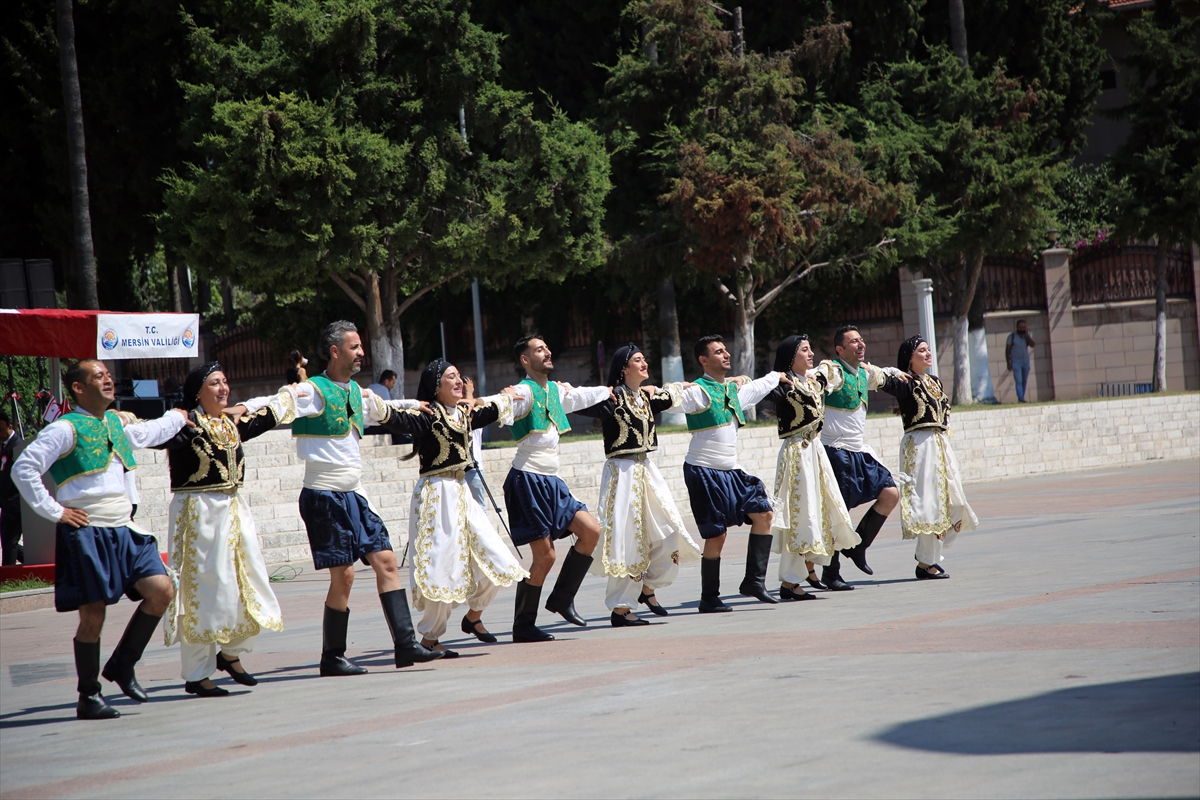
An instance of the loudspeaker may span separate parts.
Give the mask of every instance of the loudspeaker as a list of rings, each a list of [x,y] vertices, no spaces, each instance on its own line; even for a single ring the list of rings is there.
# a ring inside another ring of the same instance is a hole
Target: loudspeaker
[[[48,259],[30,259],[25,261],[25,268],[30,308],[56,308],[57,304],[56,300],[53,262]]]
[[[0,308],[29,308],[25,268],[22,259],[0,259]]]

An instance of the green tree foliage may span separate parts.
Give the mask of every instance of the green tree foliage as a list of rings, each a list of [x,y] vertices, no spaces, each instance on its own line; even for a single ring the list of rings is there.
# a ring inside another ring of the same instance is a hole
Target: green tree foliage
[[[1200,16],[1183,17],[1174,3],[1157,3],[1154,9],[1130,21],[1128,31],[1134,47],[1127,59],[1137,78],[1129,87],[1130,105],[1125,109],[1130,123],[1130,135],[1113,160],[1116,174],[1123,181],[1119,198],[1118,233],[1129,238],[1157,241],[1156,341],[1153,379],[1154,391],[1166,390],[1166,268],[1170,247],[1200,241]]]
[[[1017,252],[1042,241],[1051,219],[1047,210],[1056,202],[1052,190],[1056,174],[1049,155],[1037,148],[1038,130],[1028,122],[1039,101],[1037,94],[1006,74],[1000,65],[977,77],[946,47],[937,47],[928,62],[909,61],[889,66],[880,79],[862,87],[862,109],[856,114],[859,129],[883,144],[889,177],[913,185],[920,206],[903,217],[895,235],[900,255],[930,275],[953,300],[953,332],[955,343],[954,402],[971,403],[967,335],[967,321],[985,254]]]
[[[1078,164],[1066,166],[1060,169],[1054,189],[1058,202],[1054,215],[1058,228],[1060,245],[1077,249],[1104,240],[1113,235],[1119,211],[1118,203],[1122,188],[1116,177],[1112,162],[1107,161],[1099,164]]]
[[[770,56],[750,51],[741,57],[727,48],[728,36],[716,26],[712,10],[704,3],[668,3],[707,23],[691,26],[690,57],[711,59],[712,68],[700,85],[700,102],[685,116],[667,124],[653,153],[668,177],[668,190],[662,198],[679,215],[690,260],[734,309],[735,371],[754,372],[755,320],[784,289],[822,267],[874,264],[886,237],[886,225],[903,195],[896,187],[869,179],[854,143],[842,134],[838,120],[807,100],[805,74],[817,79],[844,46],[844,28],[838,24],[812,27],[798,46]],[[662,35],[652,27],[649,38]]]
[[[404,368],[400,314],[423,292],[471,271],[493,283],[544,276],[557,281],[603,260],[603,201],[609,187],[607,155],[597,134],[554,109],[540,116],[525,95],[499,86],[498,38],[471,21],[465,0],[398,3],[301,0],[272,6],[270,25],[257,45],[221,42],[207,29],[195,26],[188,41],[207,80],[185,87],[194,112],[189,124],[201,158],[167,177],[167,211],[159,220],[168,245],[207,274],[227,276],[255,291],[295,290],[333,280],[366,315],[375,371]],[[468,145],[459,131],[460,108],[465,114]]]

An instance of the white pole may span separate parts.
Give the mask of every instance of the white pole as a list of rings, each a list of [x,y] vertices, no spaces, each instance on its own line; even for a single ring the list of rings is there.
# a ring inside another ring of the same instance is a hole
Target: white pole
[[[918,278],[913,280],[917,298],[920,335],[926,340],[933,356],[933,364],[928,372],[936,376],[938,372],[938,361],[932,297],[933,293],[932,280],[927,278]]]
[[[476,354],[477,388],[476,396],[486,396],[487,391],[481,310],[479,282],[476,277],[472,283],[472,295],[475,345]]]

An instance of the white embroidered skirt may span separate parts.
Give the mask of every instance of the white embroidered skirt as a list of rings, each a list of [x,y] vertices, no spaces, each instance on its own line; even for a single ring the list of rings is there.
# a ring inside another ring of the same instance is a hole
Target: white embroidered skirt
[[[848,549],[860,543],[861,538],[854,529],[826,452],[820,441],[808,442],[798,436],[785,440],[780,447],[776,472],[774,512],[772,526],[773,541],[772,549],[776,554],[785,551],[801,555],[831,556],[838,550]]]
[[[601,576],[640,578],[650,565],[652,542],[671,540],[662,550],[678,561],[693,561],[699,558],[701,551],[685,528],[668,486],[654,463],[650,459],[610,458],[605,461],[602,473],[598,513],[601,529],[600,558],[595,559],[591,571]]]
[[[476,502],[464,480],[453,477],[422,477],[417,481],[410,508],[409,554],[411,558],[410,577],[413,605],[419,610],[424,610],[426,600],[455,604],[463,603],[476,592],[477,582],[469,564],[473,559],[493,584],[504,588],[529,576],[527,572],[492,525],[483,508]]]
[[[900,458],[901,468],[908,478],[900,487],[901,525],[904,539],[914,539],[919,535],[940,535],[947,547],[957,535],[954,526],[961,522],[961,531],[975,530],[979,521],[968,503],[963,488],[956,459],[947,435],[939,431],[917,430],[904,435],[901,441]]]
[[[258,634],[261,628],[277,631],[284,629],[280,607],[272,589],[248,505],[240,495],[211,492],[174,493],[169,509],[169,562],[178,575],[178,587],[175,598],[164,616],[165,643],[169,646],[177,641],[199,644],[236,642]]]

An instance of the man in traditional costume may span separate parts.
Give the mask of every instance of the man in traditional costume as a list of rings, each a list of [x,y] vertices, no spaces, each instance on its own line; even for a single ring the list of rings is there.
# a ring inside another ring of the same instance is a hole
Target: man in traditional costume
[[[614,628],[650,624],[632,612],[642,602],[656,615],[665,617],[669,613],[656,598],[656,590],[670,585],[677,577],[681,560],[696,560],[701,552],[685,528],[670,490],[650,455],[658,446],[654,415],[680,406],[686,384],[667,384],[659,388],[643,387],[650,373],[643,351],[631,343],[615,351],[607,380],[615,396],[584,412],[603,421],[603,445],[606,458],[602,473],[599,509],[601,532],[601,572],[608,580],[606,603],[611,612],[610,622]]]
[[[252,651],[257,634],[263,629],[283,631],[282,612],[271,585],[249,504],[241,493],[245,467],[243,443],[295,419],[297,389],[286,385],[278,394],[252,399],[226,410],[230,387],[219,363],[213,361],[191,370],[184,383],[181,407],[194,423],[162,446],[167,450],[172,498],[169,510],[170,564],[178,575],[178,589],[163,625],[167,647],[179,642],[185,692],[203,697],[227,696],[228,692],[210,680],[216,670],[227,672],[234,681],[245,686],[257,686],[257,680],[241,665],[241,656]]]
[[[377,512],[371,506],[361,482],[362,464],[359,441],[366,426],[383,423],[396,412],[395,408],[373,394],[363,392],[351,377],[361,370],[364,351],[356,325],[344,320],[328,324],[322,334],[319,353],[329,361],[324,373],[310,378],[297,387],[308,396],[297,398],[296,420],[291,424],[298,455],[306,464],[299,506],[306,528],[315,569],[329,569],[330,585],[325,604],[320,672],[322,676],[357,675],[367,671],[345,659],[349,616],[348,602],[354,578],[354,563],[360,560],[374,568],[380,601],[394,642],[396,668],[441,658],[445,653],[427,650],[416,641],[405,589],[401,583],[389,534]]]
[[[102,696],[99,675],[117,684],[127,696],[140,703],[149,700],[136,678],[135,668],[175,592],[153,536],[132,524],[132,505],[126,491],[126,472],[137,467],[133,451],[161,444],[178,433],[188,421],[185,412],[173,409],[160,419],[123,425],[130,418],[108,409],[115,397],[115,384],[103,362],[88,358],[66,371],[63,382],[74,399],[75,410],[52,422],[28,445],[13,466],[13,479],[26,503],[39,515],[57,522],[56,541],[55,607],[58,612],[80,611],[80,623],[74,641],[79,699],[76,710],[79,719],[106,719],[121,716]],[[123,593],[132,600],[141,600],[112,656],[100,671],[100,637],[108,605],[116,604]],[[51,497],[41,479],[47,473],[58,485],[57,498]]]
[[[776,370],[754,381],[745,376],[726,380],[731,364],[730,353],[719,335],[701,337],[694,347],[694,354],[705,373],[684,393],[682,406],[691,438],[683,469],[693,515],[704,543],[701,564],[702,586],[699,613],[729,612],[733,609],[720,600],[720,557],[728,528],[750,523],[745,574],[739,589],[741,594],[771,604],[779,602],[767,592],[765,581],[771,547],[772,506],[762,480],[745,473],[738,465],[737,431],[746,422],[743,407],[756,405],[782,382],[791,380]]]
[[[467,470],[475,465],[472,449],[472,432],[498,420],[512,422],[512,398],[515,392],[511,387],[497,395],[466,401],[465,384],[456,367],[440,358],[430,362],[422,373],[416,400],[427,403],[430,413],[412,408],[392,415],[385,425],[394,432],[411,435],[420,464],[420,475],[413,492],[409,518],[410,585],[416,610],[425,612],[417,625],[423,646],[445,652],[448,659],[459,655],[439,644],[454,607],[465,603],[469,609],[462,621],[462,630],[487,643],[497,640],[484,626],[480,617],[499,590],[529,576],[492,525],[483,506],[474,497],[466,480]]]
[[[916,541],[916,577],[920,580],[949,578],[948,574],[940,565],[943,547],[951,547],[959,532],[976,530],[978,519],[966,499],[957,460],[949,440],[950,401],[938,377],[927,372],[933,363],[932,351],[922,337],[914,336],[904,342],[899,349],[897,367],[911,376],[909,381],[892,381],[883,389],[897,398],[904,427],[900,448],[900,465],[906,478],[900,490],[901,525],[903,539]]]
[[[613,396],[609,387],[574,387],[548,380],[553,367],[551,350],[540,336],[524,336],[514,345],[514,355],[527,376],[515,388],[512,433],[519,446],[503,487],[512,540],[516,546],[529,545],[533,556],[529,577],[517,585],[513,638],[517,642],[549,641],[554,637],[535,626],[542,586],[556,558],[553,541],[574,534],[577,540],[568,552],[545,608],[578,626],[587,625],[574,609],[573,600],[593,560],[592,555],[599,538],[599,523],[571,493],[558,474],[559,463],[558,448],[560,436],[571,429],[566,414],[595,405]]]
[[[903,374],[893,368],[880,368],[864,362],[866,345],[856,326],[846,325],[835,331],[834,340],[837,363],[843,373],[843,382],[838,389],[827,388],[825,417],[821,438],[848,510],[868,502],[874,503],[855,528],[862,542],[845,552],[860,570],[869,575],[874,573],[866,561],[866,552],[900,498],[894,479],[877,454],[864,440],[869,390],[883,389],[888,381],[906,380]],[[822,581],[833,591],[846,591],[855,588],[842,579],[840,572],[840,554],[835,552],[823,570]]]

